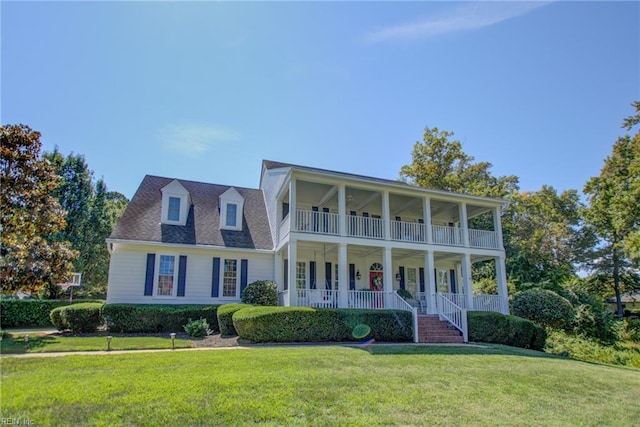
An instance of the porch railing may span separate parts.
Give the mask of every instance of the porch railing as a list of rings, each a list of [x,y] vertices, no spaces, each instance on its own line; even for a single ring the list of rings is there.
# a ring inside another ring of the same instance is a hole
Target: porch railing
[[[339,215],[335,213],[304,210],[296,210],[296,230],[299,231],[324,234],[339,235]]]
[[[471,247],[481,248],[498,249],[499,247],[499,243],[497,237],[497,233],[493,231],[480,230],[474,229],[469,229],[469,243]]]
[[[505,306],[506,300],[498,295],[484,294],[479,295],[473,295],[473,303],[474,305],[473,310],[478,311],[484,311],[504,313],[504,314],[508,313],[508,310],[505,310]]]
[[[433,233],[433,243],[436,244],[456,246],[463,246],[464,239],[463,238],[463,229],[458,227],[446,226],[432,225]]]
[[[390,220],[390,236],[384,236],[384,219],[380,218],[346,215],[346,235],[352,237],[359,237],[377,239],[383,239],[387,238],[391,240],[420,243],[427,243],[427,224],[402,221]],[[307,210],[295,210],[292,214],[295,215],[295,226],[291,225],[291,214],[286,216],[279,224],[279,238],[280,242],[292,230],[300,232],[334,235],[340,235],[340,215],[336,213]],[[433,245],[464,246],[464,229],[459,227],[435,225],[431,225]],[[498,234],[494,231],[468,229],[469,246],[475,248],[500,249],[502,243],[498,241]]]
[[[411,312],[412,316],[413,330],[413,342],[419,342],[418,329],[418,313],[417,308],[413,306],[398,294],[397,291],[391,293],[389,300],[389,307],[386,308],[407,311]]]
[[[296,305],[317,308],[338,308],[338,296],[337,291],[324,289],[297,289],[297,301]]]
[[[384,231],[383,220],[379,218],[374,218],[350,215],[347,218],[347,235],[355,237],[360,237],[382,239],[384,238]]]
[[[438,301],[438,314],[441,319],[446,320],[462,333],[464,343],[468,342],[467,310],[461,307],[456,304],[444,294],[441,293],[437,295]]]
[[[348,292],[348,307],[350,308],[385,309],[385,293],[378,291],[368,291],[364,290],[358,291],[352,291],[354,290]]]
[[[392,220],[391,223],[391,240],[414,242],[426,242],[426,229],[425,225],[426,224]]]

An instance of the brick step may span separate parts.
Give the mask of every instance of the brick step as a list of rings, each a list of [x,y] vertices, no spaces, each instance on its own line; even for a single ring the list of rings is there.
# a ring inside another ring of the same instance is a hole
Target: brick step
[[[441,321],[438,316],[418,316],[418,341],[424,343],[463,343],[463,339],[460,332],[447,321]]]

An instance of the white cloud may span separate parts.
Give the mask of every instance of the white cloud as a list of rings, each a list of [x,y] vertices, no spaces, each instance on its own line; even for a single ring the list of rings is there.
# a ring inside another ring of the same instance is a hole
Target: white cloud
[[[158,131],[158,137],[164,148],[189,156],[196,156],[205,152],[213,147],[240,139],[240,134],[233,130],[220,125],[186,124],[177,125],[173,124],[164,127]]]
[[[528,13],[551,2],[531,2],[511,1],[509,2],[478,2],[466,3],[445,14],[429,17],[419,21],[388,27],[369,33],[364,37],[364,41],[368,43],[397,40],[407,40],[432,37],[437,35],[467,30],[472,30],[490,26]]]

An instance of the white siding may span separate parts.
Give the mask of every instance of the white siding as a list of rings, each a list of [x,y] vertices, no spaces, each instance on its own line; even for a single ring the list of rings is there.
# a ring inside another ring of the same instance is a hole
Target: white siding
[[[259,253],[252,251],[234,251],[219,249],[192,248],[165,246],[154,246],[114,243],[114,247],[111,257],[107,298],[107,303],[180,304],[217,304],[231,301],[230,299],[212,298],[211,294],[213,261],[214,257],[248,260],[248,274],[247,283],[259,280],[274,280],[274,255],[269,253]],[[187,255],[187,267],[185,291],[185,296],[172,298],[163,297],[145,296],[144,291],[147,256],[148,252],[156,254],[156,263],[159,262],[159,254]],[[240,275],[240,263],[238,263],[238,275]]]
[[[289,168],[285,168],[279,169],[264,170],[261,182],[261,189],[263,192],[269,221],[270,229],[274,246],[278,246],[279,242],[277,230],[282,218],[278,218],[278,202],[276,198],[286,178]]]

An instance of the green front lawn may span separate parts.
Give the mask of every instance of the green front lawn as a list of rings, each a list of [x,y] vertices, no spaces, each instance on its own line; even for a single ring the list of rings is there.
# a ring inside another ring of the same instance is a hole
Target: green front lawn
[[[52,358],[2,359],[2,418],[27,418],[37,425],[239,425],[259,423],[278,425],[593,425],[636,425],[640,417],[637,394],[640,389],[640,370],[591,364],[503,346],[477,347],[458,347],[401,345],[391,346],[373,345],[371,354],[361,349],[338,346],[261,347],[228,351],[205,351],[69,356]]]
[[[74,336],[42,335],[29,334],[29,345],[25,346],[24,334],[10,334],[0,342],[0,354],[13,354],[59,352],[88,351],[102,351],[107,350],[107,341],[106,336]],[[114,335],[111,341],[111,350],[167,349],[171,349],[171,341],[168,337],[144,336],[118,336]],[[175,338],[175,348],[182,348],[191,347],[191,341]]]

